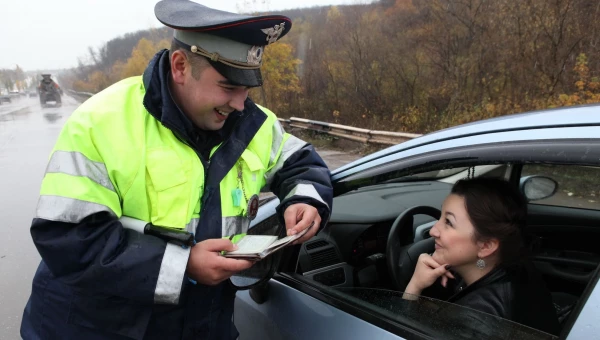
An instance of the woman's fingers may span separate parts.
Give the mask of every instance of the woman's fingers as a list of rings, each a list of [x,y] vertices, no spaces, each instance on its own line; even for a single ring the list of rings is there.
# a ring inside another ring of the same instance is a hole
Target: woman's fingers
[[[415,282],[418,282],[419,286],[424,289],[434,283],[439,278],[443,287],[446,287],[450,279],[455,279],[454,275],[449,270],[451,266],[447,264],[442,265],[436,261],[428,254],[420,254],[415,272],[412,278],[416,278]]]
[[[436,268],[440,266],[441,265],[430,256],[431,255],[426,254],[422,254],[422,261],[429,266],[433,268]]]

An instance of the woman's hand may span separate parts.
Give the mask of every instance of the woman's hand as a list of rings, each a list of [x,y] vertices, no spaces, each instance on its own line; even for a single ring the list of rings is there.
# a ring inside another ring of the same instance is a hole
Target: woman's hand
[[[452,273],[448,271],[451,266],[447,264],[443,265],[437,262],[428,254],[423,253],[419,256],[415,270],[415,271],[410,281],[405,290],[405,298],[410,298],[407,294],[416,296],[421,294],[422,290],[430,286],[440,277],[442,277],[442,284],[445,288],[449,278],[454,279]]]

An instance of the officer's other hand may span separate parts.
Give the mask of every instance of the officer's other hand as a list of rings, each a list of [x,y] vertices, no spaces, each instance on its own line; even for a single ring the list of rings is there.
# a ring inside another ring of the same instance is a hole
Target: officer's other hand
[[[237,247],[232,242],[227,239],[209,239],[198,243],[192,247],[188,261],[187,268],[187,275],[199,283],[207,285],[215,285],[229,278],[236,273],[249,268],[253,265],[253,262],[246,260],[242,260],[227,258],[220,256],[220,251],[234,251]]]
[[[303,243],[313,237],[319,229],[321,218],[316,208],[310,205],[302,203],[298,203],[288,206],[284,213],[284,218],[288,236],[293,235],[310,227],[307,233],[299,239],[294,242],[293,244]]]

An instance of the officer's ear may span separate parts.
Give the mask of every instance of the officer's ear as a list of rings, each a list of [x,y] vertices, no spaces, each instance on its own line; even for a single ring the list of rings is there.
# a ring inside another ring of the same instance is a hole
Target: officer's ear
[[[185,81],[185,76],[187,72],[191,72],[191,66],[189,62],[185,53],[181,50],[177,50],[171,53],[170,57],[171,65],[171,72],[174,82],[179,85],[183,85]]]

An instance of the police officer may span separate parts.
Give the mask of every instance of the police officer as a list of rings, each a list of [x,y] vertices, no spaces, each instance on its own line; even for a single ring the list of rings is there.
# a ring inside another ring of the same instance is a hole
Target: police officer
[[[237,336],[232,320],[235,291],[227,278],[253,265],[249,261],[224,258],[218,252],[236,249],[226,236],[245,232],[256,211],[257,193],[265,188],[274,192],[281,200],[278,211],[290,235],[314,225],[299,242],[311,238],[329,219],[332,200],[332,191],[329,171],[312,146],[284,132],[273,113],[247,98],[249,88],[262,85],[260,68],[265,47],[283,37],[291,28],[291,19],[280,15],[254,17],[214,10],[187,0],[162,0],[154,8],[159,21],[174,29],[172,48],[156,53],[142,76],[120,81],[84,102],[72,115],[63,128],[49,160],[31,233],[42,260],[34,278],[32,292],[23,316],[21,334],[24,339],[232,339]],[[119,219],[122,215],[154,224],[194,233],[197,245],[187,248],[124,228]]]

